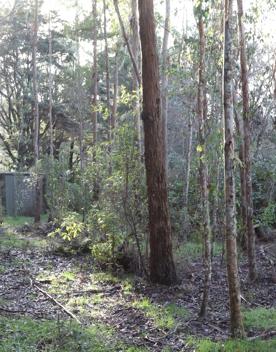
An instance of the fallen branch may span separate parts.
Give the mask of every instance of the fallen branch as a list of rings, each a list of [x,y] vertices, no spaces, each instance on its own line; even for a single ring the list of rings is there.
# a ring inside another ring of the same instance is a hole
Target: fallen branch
[[[91,294],[109,293],[115,292],[120,290],[122,289],[121,285],[116,285],[116,286],[106,289],[108,288],[90,289],[87,290],[75,291],[68,292],[65,294],[70,295],[77,296]]]
[[[224,331],[224,330],[217,326],[213,324],[208,322],[208,323],[205,324],[208,326],[209,326],[213,329],[223,334],[227,333]]]
[[[23,313],[27,313],[27,311],[21,310],[10,310],[6,308],[2,307],[0,307],[0,311],[2,311],[8,313],[14,314]]]
[[[250,337],[246,340],[250,341],[254,341],[258,339],[266,339],[271,338],[275,336],[276,336],[276,331],[269,331],[257,336]]]
[[[82,324],[80,320],[71,312],[59,302],[52,296],[49,293],[42,289],[31,281],[31,286],[33,286],[35,288],[45,296],[51,301],[61,308],[66,314],[72,318],[78,322],[76,323]]]

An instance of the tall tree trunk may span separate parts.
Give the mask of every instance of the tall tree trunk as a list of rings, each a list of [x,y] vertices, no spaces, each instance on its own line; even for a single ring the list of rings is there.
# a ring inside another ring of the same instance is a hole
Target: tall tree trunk
[[[132,17],[130,22],[132,33],[132,48],[133,56],[140,74],[141,70],[141,61],[140,56],[141,58],[140,51],[141,51],[140,44],[139,32],[138,9],[138,0],[131,0]],[[141,129],[141,120],[140,118],[141,114],[140,97],[141,99],[140,92],[140,85],[138,80],[136,76],[135,70],[133,68],[133,91],[135,95],[133,110],[134,109],[135,126],[137,133],[137,142],[139,146],[140,154],[141,156],[142,152]]]
[[[78,118],[80,128],[79,131],[79,146],[80,164],[80,168],[81,172],[83,171],[85,162],[84,151],[84,122],[81,105],[81,88],[80,65],[80,47],[79,24],[79,4],[78,0],[76,0],[75,3],[76,12],[75,21],[75,28],[77,28],[76,33],[75,31],[76,51],[76,57],[75,74],[76,86],[77,88],[75,93],[77,116],[77,120]]]
[[[183,146],[184,156],[186,159],[184,174],[183,200],[183,216],[182,227],[183,239],[187,239],[187,234],[189,229],[190,223],[189,215],[188,211],[189,197],[190,179],[191,167],[192,145],[193,137],[193,120],[194,119],[190,118],[188,128],[189,126],[188,136],[188,140],[187,147],[185,142]],[[186,151],[186,156],[185,154]]]
[[[112,106],[111,125],[113,132],[117,124],[117,113],[118,99],[119,81],[118,73],[119,73],[118,59],[118,55],[116,52],[115,59],[114,77],[113,88],[113,102]]]
[[[39,157],[39,133],[40,127],[39,110],[38,101],[37,78],[37,54],[38,20],[38,0],[35,0],[34,5],[34,15],[33,32],[32,55],[33,77],[33,88],[34,110],[34,156],[35,168],[37,168]],[[40,175],[37,174],[36,179],[35,194],[36,192],[35,201],[35,212],[34,219],[35,223],[40,223],[41,203],[41,184]]]
[[[109,56],[109,52],[107,36],[107,15],[106,17],[107,9],[106,0],[103,0],[104,20],[104,32],[105,52],[105,60],[106,80],[106,89],[107,91],[106,96],[107,102],[108,122],[109,124],[108,131],[109,140],[111,143],[112,139],[112,115],[111,111],[110,82],[110,73]]]
[[[198,87],[197,106],[197,111],[199,126],[200,159],[200,178],[202,198],[201,205],[203,226],[204,252],[204,284],[203,297],[199,314],[202,318],[206,316],[207,312],[211,279],[211,272],[212,268],[211,263],[211,236],[212,238],[210,215],[209,193],[208,178],[208,170],[206,150],[207,149],[206,136],[206,114],[203,112],[207,111],[206,105],[207,103],[206,96],[205,67],[205,31],[203,19],[203,15],[200,13],[198,18],[199,46],[200,59],[199,62]]]
[[[236,217],[235,192],[234,159],[234,131],[233,127],[234,123],[233,110],[233,51],[232,47],[233,35],[233,0],[225,0],[224,47],[224,90],[223,94],[224,106],[224,153],[225,163],[224,167],[225,177],[225,220],[226,224],[225,228],[228,283],[229,290],[230,312],[231,333],[233,337],[244,337],[244,330],[242,321],[241,308],[240,287],[238,269],[236,236],[237,238]]]
[[[166,174],[164,151],[164,132],[161,113],[161,101],[159,81],[159,72],[158,57],[156,47],[156,41],[154,17],[153,0],[139,0],[140,28],[140,35],[142,50],[142,67],[143,89],[143,111],[142,116],[144,123],[145,149],[145,158],[147,185],[149,216],[150,246],[150,277],[153,282],[170,285],[176,281],[176,274],[172,251],[172,238],[168,202]]]
[[[34,15],[33,32],[32,55],[33,77],[33,88],[34,110],[34,157],[35,165],[36,165],[39,159],[39,127],[40,123],[39,116],[38,95],[37,86],[37,54],[38,20],[38,0],[35,0],[34,5]]]
[[[163,40],[162,51],[162,58],[161,81],[161,90],[162,112],[162,116],[164,132],[165,155],[166,169],[167,174],[168,172],[168,139],[167,126],[168,104],[168,45],[170,29],[170,9],[171,5],[170,0],[166,0],[165,5],[166,3],[166,9],[165,20]]]
[[[49,121],[50,141],[50,156],[51,160],[53,160],[54,152],[53,133],[53,123],[52,112],[53,100],[52,96],[53,84],[52,65],[53,54],[52,45],[52,37],[51,18],[51,12],[49,15],[49,76],[48,80],[49,90]]]
[[[98,77],[97,56],[97,34],[98,36],[97,29],[97,0],[92,0],[92,13],[93,21],[92,30],[93,52],[93,58],[92,79],[92,128],[93,138],[92,143],[94,147],[97,141],[97,107],[98,85]]]
[[[256,266],[255,243],[255,233],[253,223],[253,207],[252,190],[251,167],[250,145],[251,141],[251,124],[250,117],[249,96],[248,75],[247,60],[243,19],[243,4],[242,0],[237,0],[238,10],[239,35],[240,43],[240,59],[241,71],[242,89],[243,111],[244,142],[244,171],[245,175],[246,203],[246,223],[247,245],[248,256],[249,276],[250,280],[255,280],[257,276]]]

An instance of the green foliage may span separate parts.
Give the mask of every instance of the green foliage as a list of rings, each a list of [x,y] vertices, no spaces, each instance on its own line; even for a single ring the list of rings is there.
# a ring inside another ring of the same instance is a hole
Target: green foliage
[[[146,316],[153,319],[154,323],[158,328],[163,329],[172,329],[175,325],[177,319],[182,318],[187,318],[188,314],[187,310],[183,307],[178,306],[173,303],[168,304],[165,306],[161,306],[153,303],[147,298],[145,298],[140,301],[135,301],[133,304],[134,307],[140,309],[145,312]]]
[[[268,206],[263,209],[259,217],[259,221],[260,220],[262,224],[272,227],[276,225],[276,203],[269,203]]]
[[[78,205],[78,202],[81,197],[80,185],[76,182],[72,182],[72,176],[71,172],[68,168],[68,152],[66,148],[61,150],[59,160],[52,160],[49,158],[44,158],[41,163],[41,171],[47,173],[46,184],[46,199],[49,209],[51,217],[60,220],[65,216],[68,211],[74,211]]]
[[[60,236],[63,240],[67,241],[71,241],[75,239],[81,234],[84,229],[84,225],[83,223],[79,221],[79,215],[75,213],[70,213],[65,217],[64,217],[62,222],[61,222],[60,226],[50,233],[47,235],[50,237]]]

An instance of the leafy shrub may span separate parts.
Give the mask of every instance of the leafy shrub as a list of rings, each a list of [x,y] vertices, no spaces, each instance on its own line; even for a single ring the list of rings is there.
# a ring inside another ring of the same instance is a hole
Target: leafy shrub
[[[260,221],[265,225],[272,227],[276,225],[276,203],[269,203],[269,204],[262,212],[260,216]]]
[[[67,241],[71,241],[81,234],[84,229],[84,224],[78,220],[79,215],[75,213],[69,213],[62,221],[60,226],[58,227],[47,236],[51,237],[60,236],[63,240]]]

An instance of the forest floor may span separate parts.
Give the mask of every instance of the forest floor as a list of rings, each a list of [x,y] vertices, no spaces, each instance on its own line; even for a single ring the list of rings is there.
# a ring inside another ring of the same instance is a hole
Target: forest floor
[[[23,352],[43,351],[60,352],[90,352],[125,351],[131,352],[154,351],[187,351],[210,352],[228,351],[235,352],[271,352],[276,351],[275,331],[276,327],[276,285],[271,278],[271,263],[258,252],[258,261],[259,279],[254,283],[248,283],[247,278],[246,262],[242,255],[240,259],[240,271],[243,313],[248,338],[243,341],[227,340],[229,333],[228,299],[225,264],[218,253],[214,258],[209,312],[207,319],[202,320],[198,318],[203,283],[202,279],[203,271],[202,260],[196,253],[188,258],[182,258],[184,251],[178,250],[177,259],[181,284],[170,288],[149,284],[141,278],[121,273],[117,275],[95,269],[90,255],[80,256],[66,256],[53,253],[45,236],[33,233],[23,233],[8,225],[4,225],[0,230],[0,352],[18,351]]]

